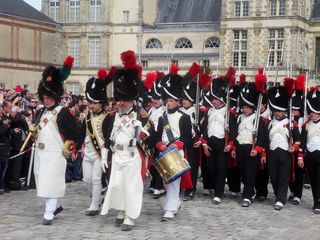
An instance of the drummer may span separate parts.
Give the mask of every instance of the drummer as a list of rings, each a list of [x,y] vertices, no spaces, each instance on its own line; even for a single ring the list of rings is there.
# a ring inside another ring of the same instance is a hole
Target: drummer
[[[179,69],[176,65],[172,65],[169,74],[165,76],[163,83],[162,97],[166,104],[166,110],[163,116],[159,118],[157,134],[157,147],[160,153],[173,149],[172,148],[178,149],[181,156],[183,157],[186,151],[185,144],[192,142],[192,134],[191,129],[192,129],[190,117],[179,110],[179,105],[182,89],[182,77],[177,73]],[[189,170],[188,172],[181,176],[183,177],[177,176],[176,180],[166,185],[167,193],[164,206],[164,210],[165,212],[162,218],[162,221],[166,221],[174,218],[181,206],[179,195],[181,182],[181,189],[192,189],[192,183]]]

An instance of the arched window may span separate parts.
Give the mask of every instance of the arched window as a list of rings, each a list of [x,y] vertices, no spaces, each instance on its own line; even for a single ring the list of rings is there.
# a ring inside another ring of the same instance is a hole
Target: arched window
[[[153,38],[149,40],[148,40],[145,47],[148,49],[159,48],[163,48],[161,41],[157,39]]]
[[[181,38],[177,40],[175,44],[175,48],[193,48],[193,46],[190,40],[186,38]]]
[[[210,37],[210,38],[206,40],[205,44],[205,48],[219,48],[220,46],[220,39],[216,37]]]

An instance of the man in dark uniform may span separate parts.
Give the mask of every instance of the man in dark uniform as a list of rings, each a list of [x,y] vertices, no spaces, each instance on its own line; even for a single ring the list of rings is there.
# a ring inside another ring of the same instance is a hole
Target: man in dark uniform
[[[166,112],[159,120],[157,133],[158,139],[157,147],[159,152],[163,152],[171,148],[177,148],[181,157],[185,157],[184,151],[187,151],[186,146],[192,142],[192,127],[190,118],[191,117],[179,111],[179,105],[182,89],[182,77],[177,73],[179,69],[174,65],[170,68],[170,73],[165,77],[163,85],[162,97],[166,103]],[[164,207],[165,214],[163,215],[162,222],[173,218],[180,208],[180,200],[179,195],[181,178],[187,180],[182,182],[181,189],[192,189],[192,184],[189,171],[181,177],[179,177],[174,181],[166,185],[167,192]]]

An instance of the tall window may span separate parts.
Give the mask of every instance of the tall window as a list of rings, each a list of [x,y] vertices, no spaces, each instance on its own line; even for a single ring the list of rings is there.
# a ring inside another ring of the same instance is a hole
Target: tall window
[[[279,66],[283,65],[284,41],[284,30],[282,29],[273,29],[269,30],[269,54],[268,58],[269,66]]]
[[[124,23],[128,23],[129,21],[129,11],[123,11],[123,19]]]
[[[72,94],[77,95],[81,94],[80,93],[80,83],[78,82],[67,82],[66,85],[67,92],[72,92]]]
[[[49,17],[55,21],[59,21],[59,17],[60,1],[58,0],[50,0],[49,5]]]
[[[249,1],[245,0],[246,1],[235,1],[235,17],[244,17],[249,16]]]
[[[80,65],[80,39],[78,38],[72,38],[70,39],[69,40],[69,55],[70,55],[74,57],[74,65],[75,67],[79,67]]]
[[[90,21],[93,22],[99,22],[100,20],[100,12],[101,0],[90,0]]]
[[[235,66],[239,66],[243,67],[247,65],[247,31],[245,30],[235,30],[234,33],[233,53],[233,65]]]
[[[91,37],[93,38],[89,38],[89,66],[92,67],[99,67],[100,65],[100,61],[101,57],[100,52],[100,38],[96,37]]]
[[[270,15],[273,16],[284,16],[285,14],[285,0],[270,0]]]
[[[192,42],[189,39],[185,38],[181,38],[177,40],[175,44],[175,48],[193,48]]]
[[[69,21],[72,22],[80,22],[80,0],[70,0],[69,5]]]

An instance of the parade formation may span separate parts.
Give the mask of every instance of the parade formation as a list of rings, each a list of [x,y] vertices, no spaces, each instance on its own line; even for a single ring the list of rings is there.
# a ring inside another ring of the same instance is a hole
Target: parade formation
[[[223,203],[226,181],[229,191],[235,196],[243,194],[240,207],[247,208],[255,201],[261,202],[267,199],[269,178],[275,195],[273,209],[282,210],[288,200],[297,205],[301,202],[304,181],[310,181],[314,203],[313,210],[315,214],[320,214],[320,92],[317,87],[308,86],[308,75],[302,74],[294,78],[284,78],[282,86],[278,84],[270,87],[264,68],[259,68],[254,79],[246,79],[245,74],[238,74],[231,66],[223,76],[214,76],[205,68],[194,62],[185,76],[179,75],[179,67],[172,63],[168,73],[158,72],[150,72],[142,79],[142,68],[138,63],[134,52],[129,50],[121,54],[122,66],[113,66],[108,72],[104,69],[99,69],[96,77],[90,78],[86,84],[85,95],[88,102],[88,109],[82,126],[77,128],[73,112],[67,107],[60,106],[60,97],[64,94],[63,83],[69,76],[74,58],[68,56],[62,67],[47,66],[44,71],[38,89],[39,98],[44,106],[38,110],[30,132],[33,149],[31,156],[34,160],[33,168],[38,196],[45,199],[44,226],[53,224],[56,215],[63,211],[58,199],[65,195],[65,182],[66,158],[75,159],[77,154],[83,154],[83,180],[88,186],[88,194],[92,200],[84,214],[90,216],[107,215],[110,209],[115,209],[119,212],[113,224],[125,231],[131,231],[141,212],[144,188],[148,190],[156,201],[163,196],[165,200],[163,212],[159,212],[159,221],[172,221],[181,210],[181,201],[193,201],[201,176],[204,195],[210,196],[213,204]],[[106,89],[112,84],[112,96],[107,96]],[[183,190],[183,199],[179,198]]]

